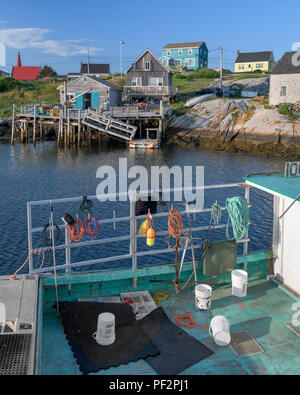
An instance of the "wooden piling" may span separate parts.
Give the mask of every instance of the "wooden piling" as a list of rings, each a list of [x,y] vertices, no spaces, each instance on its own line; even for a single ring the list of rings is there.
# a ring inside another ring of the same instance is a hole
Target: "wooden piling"
[[[33,131],[33,143],[35,146],[36,142],[36,105],[34,105],[34,116]]]
[[[41,120],[40,125],[40,141],[43,141],[43,124]]]
[[[15,122],[16,116],[16,106],[17,105],[13,104],[13,109],[12,126],[11,141],[11,145],[14,145],[15,129],[15,124],[16,120]]]
[[[70,111],[68,108],[67,113],[67,144],[69,147],[70,143]]]
[[[81,112],[79,109],[78,114],[78,137],[77,135],[78,139],[78,147],[80,147],[81,141]]]

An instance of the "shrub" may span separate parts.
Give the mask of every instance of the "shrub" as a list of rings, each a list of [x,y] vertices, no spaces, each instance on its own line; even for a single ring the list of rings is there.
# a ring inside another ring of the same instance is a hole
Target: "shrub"
[[[176,79],[186,79],[186,76],[183,74],[178,73],[174,75],[173,78]]]
[[[0,78],[0,92],[6,92],[14,90],[20,88],[21,85],[20,82],[10,77],[6,77],[4,78]]]
[[[282,115],[289,116],[290,114],[290,112],[287,104],[281,104],[279,107],[279,113]]]
[[[212,69],[202,68],[197,70],[196,70],[194,74],[193,73],[194,78],[219,78],[220,75],[219,72],[216,71]]]

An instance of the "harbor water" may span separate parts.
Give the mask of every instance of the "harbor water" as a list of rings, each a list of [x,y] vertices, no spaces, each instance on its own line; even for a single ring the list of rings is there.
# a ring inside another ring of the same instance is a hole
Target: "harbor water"
[[[92,148],[88,150],[75,148],[70,150],[57,148],[54,142],[47,142],[35,146],[29,145],[16,145],[12,147],[8,144],[0,144],[0,215],[1,232],[0,241],[0,275],[12,274],[21,266],[28,256],[26,203],[32,201],[96,195],[96,190],[100,180],[96,176],[98,168],[102,166],[113,166],[118,174],[119,158],[127,158],[129,170],[131,166],[145,166],[150,173],[151,166],[180,166],[183,170],[184,166],[203,166],[205,170],[205,184],[240,183],[242,177],[249,173],[277,171],[282,171],[285,166],[282,162],[239,155],[195,151],[177,147],[160,149],[156,151],[129,150],[123,146],[107,145]],[[273,201],[271,197],[254,189],[251,193],[251,204],[250,251],[269,249],[271,241]],[[103,202],[95,201],[92,213],[100,222],[100,230],[99,237],[104,238],[128,234],[128,224],[106,225],[101,226],[101,219],[113,218],[114,212],[117,218],[129,215],[129,204],[125,202]],[[128,242],[105,245],[72,249],[72,262],[124,254],[128,252]],[[243,197],[244,190],[224,190],[205,192],[205,208],[210,208],[217,200],[221,206],[225,206],[225,200],[238,194]],[[33,227],[42,227],[49,222],[49,207],[33,208]],[[54,219],[57,224],[62,225],[61,218],[66,211],[75,217],[79,212],[78,204],[54,206]],[[169,254],[162,257],[156,255],[141,259],[137,264],[142,265],[158,264],[164,261],[170,262],[174,257]],[[206,215],[192,215],[193,226],[206,226],[210,218]],[[115,267],[119,268],[130,267],[131,262],[122,261],[99,266],[93,268]],[[41,234],[36,234],[33,240],[33,248],[44,247]],[[157,239],[155,246],[168,249],[168,240],[163,237]],[[225,229],[214,233],[214,239],[225,239]],[[58,264],[64,264],[64,251],[58,254]],[[144,239],[138,241],[138,248],[146,248]],[[167,228],[167,224],[156,221],[155,226]],[[223,213],[222,223],[226,224],[228,220],[227,214]],[[46,256],[45,265],[50,264],[51,256]],[[159,206],[161,212],[169,208]],[[205,234],[197,236],[204,241]],[[36,258],[36,268],[40,263],[38,258]],[[22,273],[26,273],[29,267],[25,267]]]

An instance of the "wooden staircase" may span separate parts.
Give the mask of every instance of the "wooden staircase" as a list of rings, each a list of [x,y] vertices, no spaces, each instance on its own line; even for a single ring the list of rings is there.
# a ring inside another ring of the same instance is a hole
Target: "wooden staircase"
[[[131,141],[134,139],[137,129],[137,127],[118,120],[109,116],[101,114],[94,110],[89,109],[85,115],[83,120],[83,124],[87,125],[89,127],[105,133],[113,138],[120,140],[127,141]]]

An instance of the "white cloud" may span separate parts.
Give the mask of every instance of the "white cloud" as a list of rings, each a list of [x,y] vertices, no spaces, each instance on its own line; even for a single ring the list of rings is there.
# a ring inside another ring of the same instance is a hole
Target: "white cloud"
[[[0,41],[8,47],[11,47],[17,49],[22,49],[33,48],[38,49],[45,53],[53,54],[64,57],[85,54],[87,50],[85,45],[79,45],[95,40],[80,39],[82,40],[66,40],[62,41],[56,40],[48,40],[44,37],[52,31],[47,29],[35,28],[17,28],[15,29],[0,29]],[[90,53],[95,54],[103,50],[102,48],[90,47]]]

